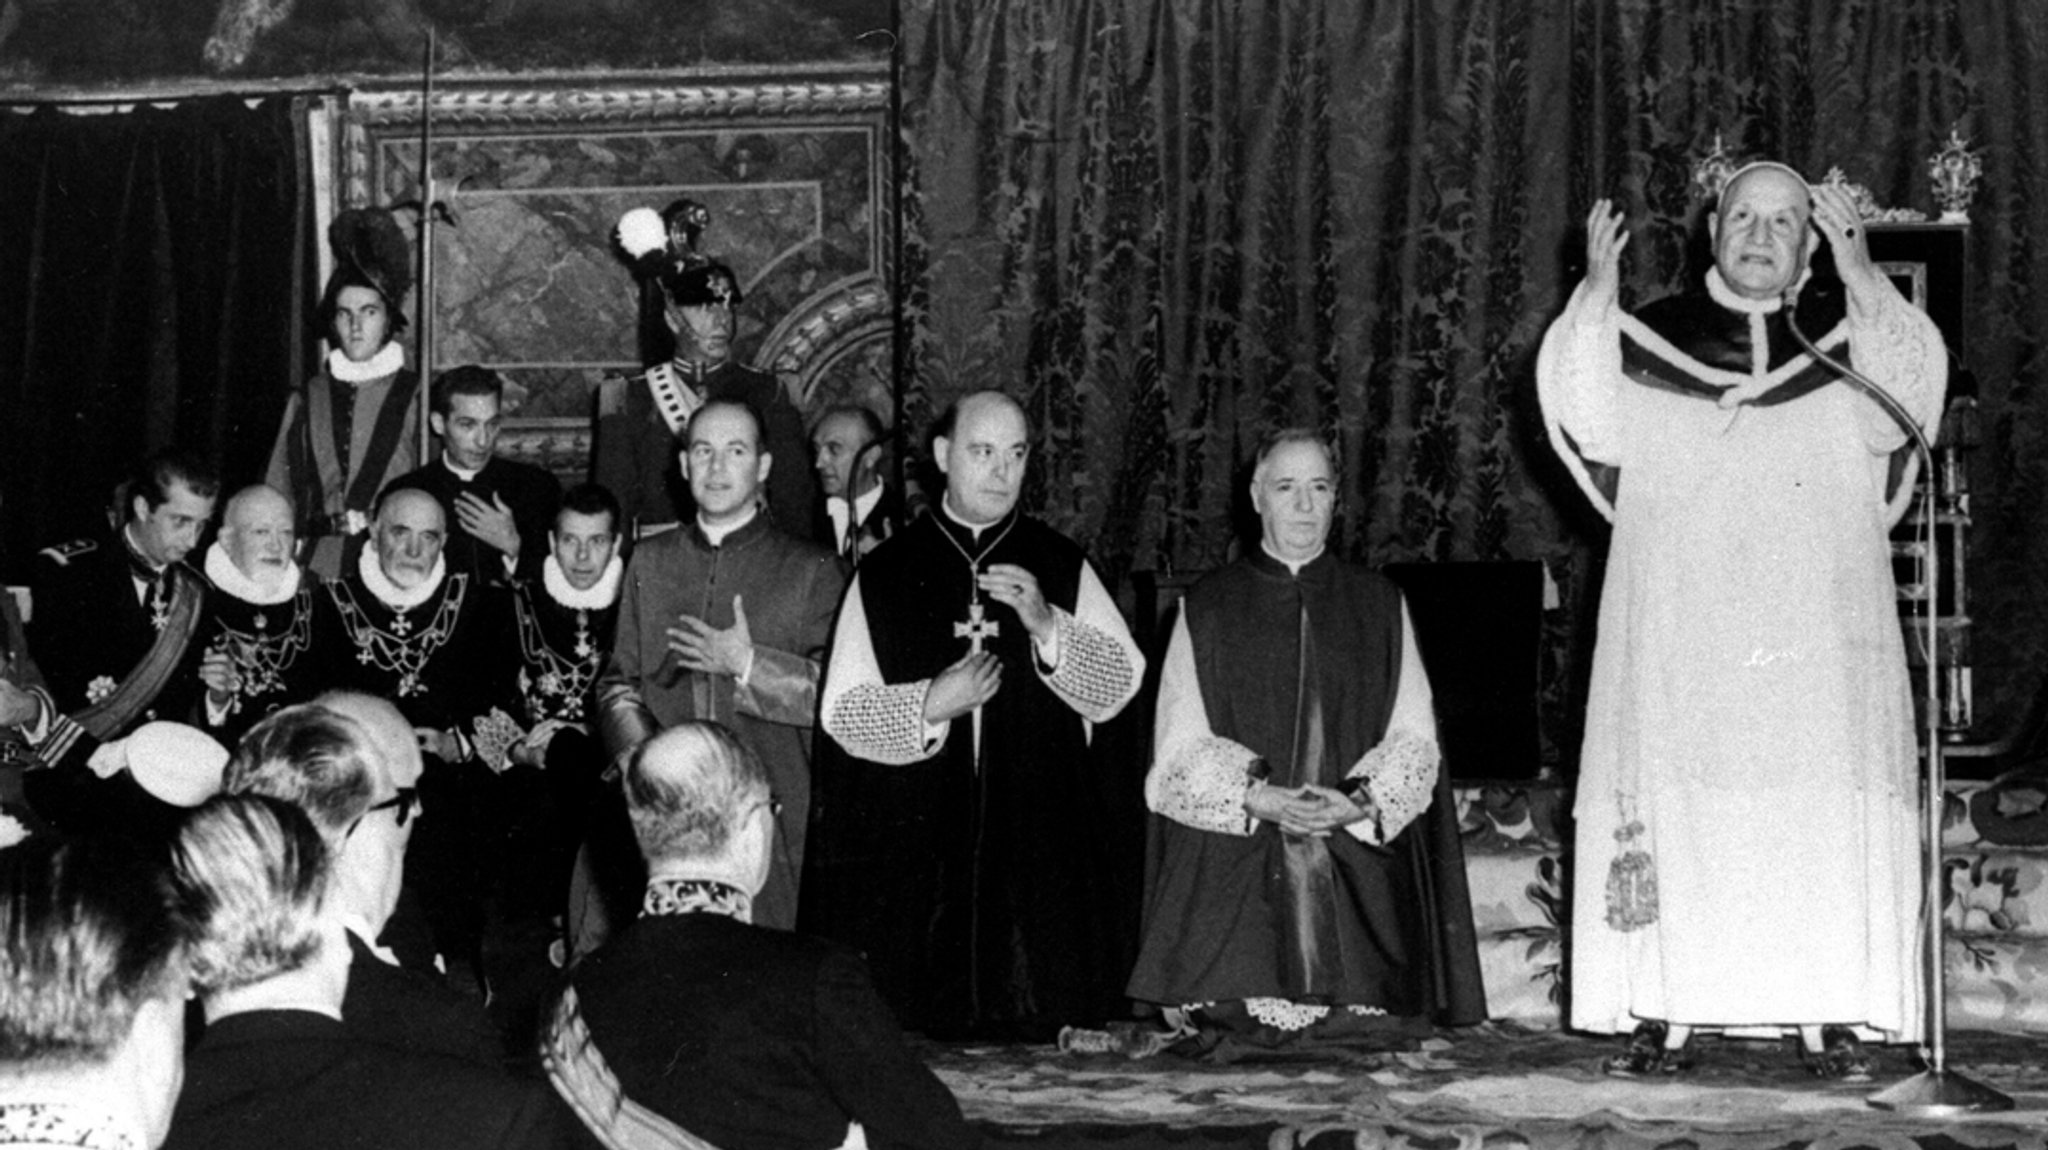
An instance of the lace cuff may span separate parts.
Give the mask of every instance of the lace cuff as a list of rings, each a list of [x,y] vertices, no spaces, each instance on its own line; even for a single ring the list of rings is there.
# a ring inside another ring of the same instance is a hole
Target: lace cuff
[[[1258,758],[1248,747],[1225,738],[1210,735],[1184,747],[1171,761],[1156,765],[1147,784],[1148,805],[1157,813],[1194,829],[1242,837],[1251,834],[1254,822],[1244,810],[1248,766]]]
[[[1349,828],[1362,840],[1379,846],[1391,841],[1431,804],[1439,770],[1440,752],[1435,740],[1407,731],[1394,731],[1361,758],[1346,777],[1365,780],[1365,789],[1376,810],[1375,818]]]
[[[1084,717],[1092,720],[1114,713],[1130,694],[1134,671],[1124,649],[1101,629],[1082,622],[1068,612],[1055,607],[1055,647],[1059,654],[1059,663],[1045,679],[1055,692],[1071,702]]]
[[[922,718],[929,679],[896,685],[864,684],[852,687],[837,699],[825,721],[827,732],[849,752],[861,758],[884,764],[902,765],[928,758],[936,749],[938,741]]]
[[[475,757],[494,772],[502,773],[510,767],[509,750],[525,736],[523,730],[504,710],[495,707],[487,714],[477,719],[473,725],[472,747]]]

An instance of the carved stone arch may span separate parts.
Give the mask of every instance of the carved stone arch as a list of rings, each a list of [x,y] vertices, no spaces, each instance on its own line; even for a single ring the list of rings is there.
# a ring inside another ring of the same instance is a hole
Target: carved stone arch
[[[786,316],[767,334],[755,357],[756,367],[776,373],[793,402],[809,416],[836,403],[855,402],[869,406],[885,425],[893,423],[893,306],[887,287],[878,277],[866,276],[844,281],[814,295]]]

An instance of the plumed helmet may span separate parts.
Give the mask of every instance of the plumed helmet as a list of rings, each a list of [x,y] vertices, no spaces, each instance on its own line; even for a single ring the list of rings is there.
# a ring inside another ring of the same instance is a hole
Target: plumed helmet
[[[658,281],[669,303],[677,307],[718,305],[732,307],[742,303],[742,294],[736,274],[727,266],[714,262],[705,262],[687,266],[672,266],[659,274]]]
[[[384,297],[385,303],[394,313],[400,309],[414,279],[411,244],[390,211],[378,207],[343,210],[329,225],[328,240],[335,262],[329,289],[332,295],[336,281],[370,287]]]
[[[699,243],[711,220],[706,206],[691,199],[677,199],[659,212],[646,207],[631,209],[620,218],[615,233],[618,244],[639,279],[659,285],[667,301],[674,306],[737,305],[743,300],[738,278],[731,268],[701,253]]]

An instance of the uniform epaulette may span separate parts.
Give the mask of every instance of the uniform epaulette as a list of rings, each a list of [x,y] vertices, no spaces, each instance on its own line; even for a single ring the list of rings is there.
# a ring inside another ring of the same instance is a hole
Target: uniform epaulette
[[[61,566],[67,566],[74,560],[95,552],[99,545],[96,540],[89,538],[81,538],[42,549],[39,555]]]

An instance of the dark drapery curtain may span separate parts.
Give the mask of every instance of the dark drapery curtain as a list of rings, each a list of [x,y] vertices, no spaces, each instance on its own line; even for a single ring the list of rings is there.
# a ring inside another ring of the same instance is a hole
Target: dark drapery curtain
[[[290,387],[306,371],[303,315],[311,217],[302,99],[278,96],[255,105],[226,97],[83,116],[46,108],[27,113],[0,112],[0,439],[0,550],[7,557],[6,575],[18,578],[33,550],[98,526],[112,486],[148,451],[175,443],[215,462],[231,485],[258,480]]]
[[[1533,352],[1583,268],[1583,219],[1595,197],[1612,195],[1630,215],[1626,301],[1640,304],[1682,284],[1697,213],[1689,176],[1718,134],[1741,156],[1782,158],[1816,177],[1836,166],[1885,204],[1934,211],[1926,162],[1957,123],[1986,157],[1973,214],[1967,361],[1980,383],[1989,441],[1976,452],[1973,558],[1980,724],[1993,734],[2040,681],[2048,583],[2048,396],[2040,393],[2038,333],[2048,329],[2036,232],[2048,231],[2048,107],[2038,75],[2048,43],[2048,9],[2027,0],[1729,0],[1688,4],[1609,0],[1524,5],[1475,0],[903,0],[905,296],[911,327],[905,415],[915,429],[962,391],[999,385],[1024,398],[1040,432],[1032,505],[1085,543],[1108,574],[1216,566],[1241,534],[1247,452],[1266,427],[1298,421],[1334,431],[1344,454],[1338,547],[1368,561],[1534,558],[1548,562],[1564,603],[1546,622],[1546,757],[1572,758],[1606,532],[1550,457],[1533,397]]]

